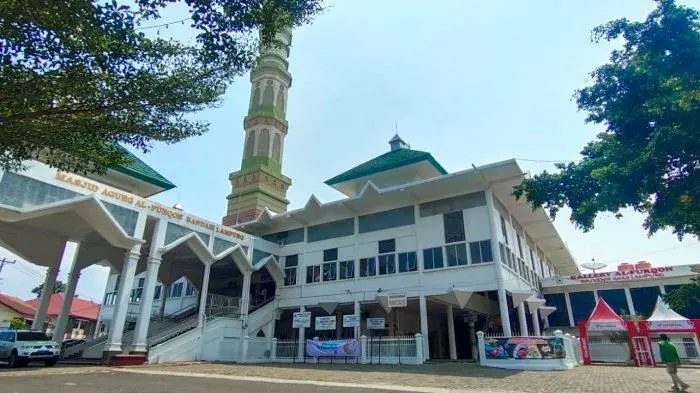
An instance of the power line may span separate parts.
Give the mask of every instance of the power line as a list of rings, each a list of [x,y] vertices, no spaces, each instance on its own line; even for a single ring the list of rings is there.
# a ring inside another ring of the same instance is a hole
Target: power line
[[[165,23],[156,25],[147,26],[135,28],[134,30],[143,30],[157,28],[162,27],[166,27],[170,25],[178,23],[182,23],[193,18],[189,17],[183,19],[182,19]]]
[[[677,249],[689,247],[699,245],[700,242],[693,243],[687,244],[666,248],[638,254],[630,256],[623,258],[617,258],[605,261],[602,263],[607,263],[614,262],[622,260],[627,260],[639,257],[658,253],[665,252]]]
[[[16,264],[16,260],[13,260],[11,261],[4,257],[0,261],[0,273],[1,273],[5,264],[12,265]]]

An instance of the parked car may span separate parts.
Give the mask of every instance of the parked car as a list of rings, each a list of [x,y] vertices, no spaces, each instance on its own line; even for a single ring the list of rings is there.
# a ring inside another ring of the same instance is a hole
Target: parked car
[[[45,333],[37,331],[21,330],[0,330],[0,360],[6,360],[11,368],[24,366],[33,361],[43,362],[48,367],[54,366],[59,358],[60,348],[55,342],[49,340]]]

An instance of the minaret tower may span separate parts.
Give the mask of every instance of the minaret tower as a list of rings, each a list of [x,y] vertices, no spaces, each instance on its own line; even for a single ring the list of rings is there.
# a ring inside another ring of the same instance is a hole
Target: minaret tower
[[[293,80],[288,70],[288,59],[292,36],[289,30],[277,34],[274,44],[262,46],[251,75],[252,88],[248,114],[244,120],[245,141],[241,169],[228,175],[233,190],[227,197],[228,203],[227,212],[222,224],[232,225],[256,219],[265,207],[276,214],[286,211],[289,202],[285,197],[292,180],[281,173],[281,166],[284,148],[284,141],[288,128],[286,117],[287,94]]]

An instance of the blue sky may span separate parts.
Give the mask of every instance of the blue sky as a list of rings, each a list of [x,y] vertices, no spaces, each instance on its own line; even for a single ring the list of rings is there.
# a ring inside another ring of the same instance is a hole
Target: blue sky
[[[312,193],[325,203],[343,197],[322,181],[386,151],[396,123],[400,134],[414,149],[428,151],[450,172],[511,158],[548,161],[577,159],[579,150],[601,129],[587,124],[572,99],[574,91],[590,82],[588,73],[606,61],[611,50],[621,43],[591,43],[590,32],[596,26],[619,17],[641,21],[656,5],[651,0],[506,2],[449,0],[426,2],[391,0],[349,0],[328,2],[329,7],[314,23],[295,30],[289,68],[294,80],[288,99],[289,132],[285,144],[283,173],[294,180],[288,194],[291,209],[302,207]],[[231,191],[227,175],[240,167],[243,139],[242,119],[246,115],[250,89],[247,74],[230,87],[221,107],[200,112],[196,117],[212,123],[208,134],[171,146],[159,145],[143,159],[179,187],[154,198],[168,206],[180,201],[186,211],[218,222],[226,211],[226,195]],[[600,216],[593,231],[586,233],[574,228],[564,210],[554,223],[579,263],[595,260],[610,263],[648,260],[657,265],[700,263],[700,246],[696,238],[687,237],[682,243],[669,232],[660,232],[649,239],[641,226],[642,216],[628,211],[620,221],[608,215]],[[40,278],[7,266],[1,275],[0,291],[26,297]],[[93,268],[84,272],[76,292],[89,298],[101,299],[106,277],[105,269]],[[534,173],[553,168],[549,162],[519,161],[521,167]],[[187,27],[176,25],[160,32],[187,39]],[[180,9],[167,12],[164,20],[177,20],[186,16]],[[700,0],[679,2],[700,9]]]

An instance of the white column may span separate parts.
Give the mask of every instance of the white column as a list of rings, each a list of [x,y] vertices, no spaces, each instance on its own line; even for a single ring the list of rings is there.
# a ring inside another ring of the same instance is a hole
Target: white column
[[[44,331],[44,322],[45,321],[50,299],[53,294],[53,288],[55,284],[60,264],[59,260],[56,266],[52,266],[47,270],[42,292],[41,293],[39,302],[39,306],[36,311],[31,328],[33,330],[40,331]]]
[[[500,219],[495,215],[496,210],[494,205],[492,192],[490,189],[486,191],[486,200],[487,210],[489,217],[491,237],[492,253],[494,260],[493,264],[498,288],[499,306],[502,323],[502,328],[504,336],[511,337],[510,319],[508,311],[507,301],[504,284],[503,270],[499,244],[498,229],[500,226]]]
[[[663,285],[659,285],[660,292],[662,295],[666,295],[666,293],[665,286]]]
[[[140,246],[136,246],[126,253],[120,277],[119,289],[117,295],[117,299],[107,343],[105,347],[105,351],[110,352],[121,352],[122,348],[121,342],[130,299],[130,294],[133,287],[135,272],[139,257]]]
[[[241,313],[243,317],[244,326],[246,326],[245,331],[246,336],[247,334],[247,324],[250,302],[250,293],[251,277],[252,271],[245,271],[244,273],[242,289],[241,304],[242,309]]]
[[[541,336],[541,333],[539,321],[538,310],[536,309],[532,310],[531,314],[533,329],[535,337],[536,336]]]
[[[355,301],[354,304],[354,314],[357,315],[360,321],[360,325],[361,325],[361,318],[362,320],[361,313],[361,305],[359,301]],[[356,339],[360,339],[361,327],[359,326],[354,328],[354,338]]]
[[[631,288],[625,287],[624,290],[630,315],[635,316],[636,316],[636,311],[634,307],[633,300],[630,289]]]
[[[152,242],[152,254],[148,260],[144,286],[140,301],[138,317],[136,325],[133,352],[147,352],[147,346],[148,331],[152,314],[153,299],[157,283],[158,273],[161,263],[160,253],[157,252],[153,253],[155,248],[160,248],[159,243]]]
[[[63,300],[61,310],[58,316],[53,334],[53,341],[59,344],[63,341],[69,319],[70,319],[70,310],[77,285],[80,275],[80,270],[77,265],[77,262],[74,258],[68,278],[68,281],[65,293],[63,295]]]
[[[304,329],[303,327],[298,329],[298,344],[297,355],[299,359],[303,359],[304,357],[305,345],[305,327]],[[300,307],[299,311],[301,312],[305,312],[305,307],[304,305],[300,305]]]
[[[161,288],[161,296],[160,315],[161,319],[164,315],[167,299],[170,293],[171,288],[170,285],[166,285],[164,282]]]
[[[575,327],[575,323],[572,311],[572,308],[570,299],[569,292],[565,292],[564,294],[565,296],[565,300],[567,311],[570,327]]]
[[[427,304],[427,300],[425,295],[420,295],[419,299],[420,317],[421,333],[423,340],[423,353],[425,360],[429,359],[428,320]]]
[[[453,305],[446,305],[447,313],[447,322],[448,332],[449,354],[451,360],[456,360],[457,358],[456,342],[455,335],[454,324],[454,320]]]
[[[529,334],[526,317],[525,303],[524,301],[517,307],[518,311],[518,315],[520,327],[520,335],[523,336],[528,336]]]
[[[593,290],[594,300],[596,303],[596,305],[599,299],[599,295],[597,290]]]
[[[199,308],[198,323],[200,327],[203,326],[206,313],[206,306],[208,294],[208,289],[210,278],[211,263],[206,263],[204,266],[204,270],[200,296]]]

